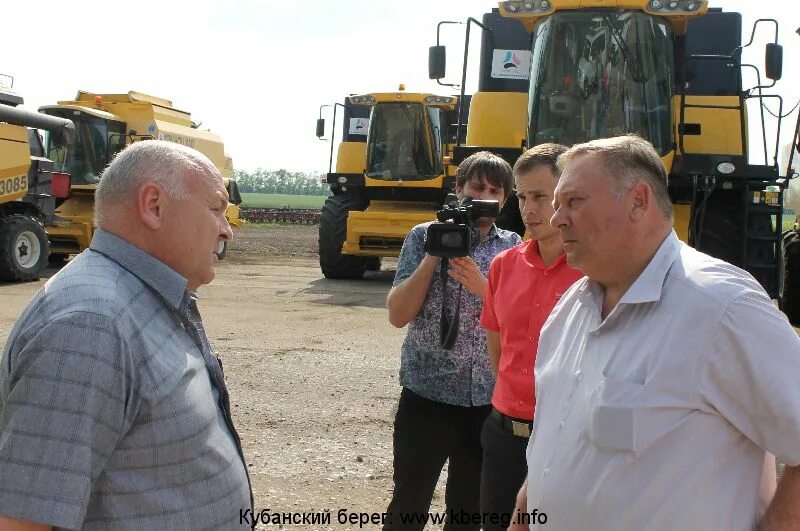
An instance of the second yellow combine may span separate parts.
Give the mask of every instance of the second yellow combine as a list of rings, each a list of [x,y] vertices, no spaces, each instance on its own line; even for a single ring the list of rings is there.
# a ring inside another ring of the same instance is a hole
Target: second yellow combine
[[[231,199],[227,214],[231,225],[240,226],[238,205],[241,201],[233,176],[233,166],[231,158],[225,154],[222,140],[215,134],[199,128],[191,119],[190,113],[175,108],[169,100],[133,91],[123,94],[101,94],[79,91],[75,100],[60,101],[57,105],[43,106],[39,110],[46,114],[71,120],[75,125],[75,143],[68,149],[47,141],[47,156],[54,161],[57,169],[67,172],[73,177],[70,198],[61,204],[56,212],[56,221],[47,230],[50,243],[50,261],[60,261],[72,254],[81,252],[90,245],[94,229],[94,193],[102,171],[115,155],[130,143],[143,140],[160,139],[192,147],[204,154],[215,164],[225,178]],[[221,243],[218,253],[222,257],[226,250],[226,243]]]

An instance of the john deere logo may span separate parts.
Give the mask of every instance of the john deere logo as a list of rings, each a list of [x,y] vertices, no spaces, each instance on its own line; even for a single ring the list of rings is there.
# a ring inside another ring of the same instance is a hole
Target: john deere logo
[[[503,61],[503,68],[507,70],[510,69],[514,69],[514,70],[518,69],[521,64],[521,60],[520,59],[515,52],[511,51],[507,51],[505,57]]]

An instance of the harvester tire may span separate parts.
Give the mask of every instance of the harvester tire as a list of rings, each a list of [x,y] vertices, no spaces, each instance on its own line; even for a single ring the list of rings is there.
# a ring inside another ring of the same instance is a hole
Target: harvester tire
[[[380,271],[381,267],[381,257],[367,257],[365,262],[366,270],[371,271]]]
[[[65,253],[50,253],[48,256],[48,260],[49,264],[55,266],[59,266],[59,267],[64,265],[68,259],[69,255]]]
[[[29,281],[38,279],[47,264],[49,246],[47,236],[42,225],[33,219],[22,215],[14,215],[0,221],[0,280],[7,281]]]
[[[218,249],[216,253],[218,260],[223,260],[226,254],[228,244],[227,240],[220,240],[219,244],[218,245]]]
[[[363,204],[355,197],[348,195],[332,195],[327,198],[322,209],[319,228],[319,248],[320,266],[324,276],[331,279],[362,278],[367,266],[367,259],[364,257],[342,254],[341,250],[346,237],[348,213],[352,210],[363,210]]]
[[[783,247],[783,289],[780,300],[780,307],[790,322],[794,326],[800,326],[800,233],[796,230],[791,230],[784,234],[782,243]]]
[[[747,234],[747,229],[744,225],[744,215],[740,190],[714,190],[708,198],[699,245],[695,242],[697,250],[742,268],[746,267],[741,255],[742,244]],[[774,260],[774,245],[770,242],[761,242],[755,241],[750,243],[747,260],[764,263]],[[772,223],[770,215],[762,212],[752,212],[749,222],[751,228],[766,233],[772,230]],[[770,287],[764,286],[765,290],[770,291]]]

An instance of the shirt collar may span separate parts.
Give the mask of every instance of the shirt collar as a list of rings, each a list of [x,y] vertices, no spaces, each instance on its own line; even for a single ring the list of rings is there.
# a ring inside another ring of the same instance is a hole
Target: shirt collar
[[[159,260],[138,247],[111,233],[98,228],[94,233],[90,246],[91,250],[101,253],[117,263],[139,279],[164,299],[176,311],[188,304],[187,279]]]
[[[668,272],[680,252],[680,242],[674,230],[671,230],[660,246],[658,250],[644,270],[629,288],[620,301],[620,303],[631,304],[659,301],[660,299],[664,283]]]
[[[529,262],[535,269],[544,270],[552,270],[566,264],[566,253],[562,251],[562,252],[554,262],[548,267],[542,259],[537,240],[528,240],[527,245],[521,247],[519,251],[526,255]]]
[[[673,229],[660,245],[659,249],[639,276],[629,288],[619,302],[629,304],[652,302],[660,300],[662,290],[667,274],[680,252],[681,243]],[[579,292],[595,301],[599,309],[604,293],[603,288],[596,282],[586,277],[586,283],[579,288]]]

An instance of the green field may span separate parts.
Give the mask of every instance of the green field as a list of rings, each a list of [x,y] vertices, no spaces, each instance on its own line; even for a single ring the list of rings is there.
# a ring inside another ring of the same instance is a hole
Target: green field
[[[241,193],[243,201],[241,206],[248,207],[277,208],[308,209],[320,209],[324,203],[326,197],[322,196],[294,195],[280,194],[247,193]]]

